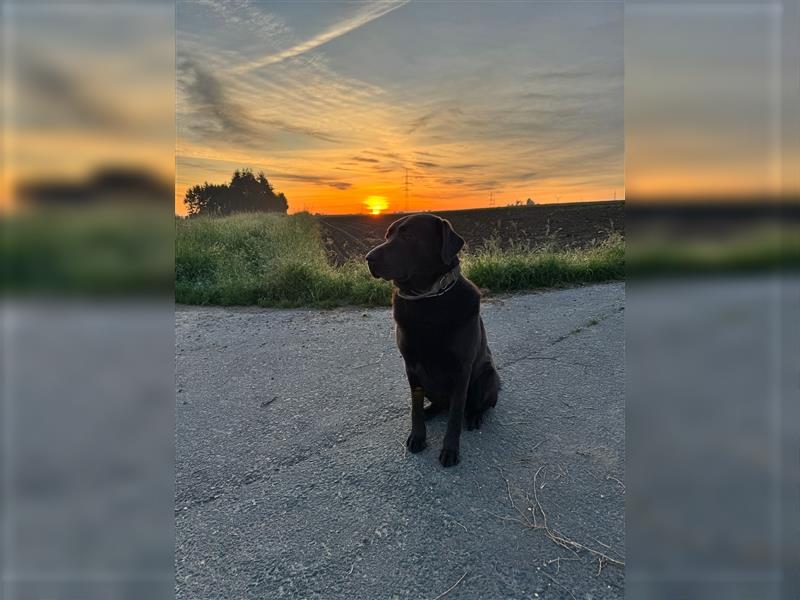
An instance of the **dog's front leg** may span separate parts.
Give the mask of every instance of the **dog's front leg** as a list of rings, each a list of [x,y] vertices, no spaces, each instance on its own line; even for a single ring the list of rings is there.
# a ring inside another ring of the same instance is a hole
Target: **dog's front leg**
[[[412,422],[411,433],[407,439],[406,446],[410,452],[415,453],[419,452],[426,447],[426,429],[423,406],[424,402],[424,392],[422,388],[411,382],[412,392],[411,418]]]
[[[455,465],[459,462],[459,453],[460,437],[462,429],[469,380],[469,376],[459,376],[457,379],[451,395],[447,428],[439,458],[441,464],[445,467],[449,467]]]

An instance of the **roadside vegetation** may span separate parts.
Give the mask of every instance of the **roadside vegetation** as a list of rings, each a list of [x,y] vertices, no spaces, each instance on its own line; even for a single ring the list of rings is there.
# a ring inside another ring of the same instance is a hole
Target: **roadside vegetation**
[[[189,304],[250,305],[277,307],[385,306],[391,302],[391,285],[371,277],[363,260],[350,260],[336,267],[329,261],[315,219],[308,214],[284,215],[250,213],[218,218],[180,219],[176,221],[175,263],[176,269],[176,302]],[[605,240],[583,250],[562,250],[546,247],[532,248],[519,244],[503,249],[494,240],[463,254],[464,274],[490,294],[622,279],[625,273],[624,242],[619,234],[612,234]]]
[[[204,217],[177,220],[175,250],[176,282],[176,302],[189,304],[256,305],[277,307],[361,305],[367,306],[388,304],[391,292],[389,286],[371,277],[365,265],[353,261],[339,267],[328,264],[315,219],[307,214],[284,216],[276,214],[251,213],[219,218]]]
[[[606,238],[584,248],[576,249],[560,249],[551,245],[534,247],[521,243],[513,243],[509,248],[502,248],[497,241],[491,240],[465,256],[465,274],[478,286],[492,293],[507,292],[556,287],[585,283],[592,283],[625,279],[625,246],[623,237],[618,233],[610,233]]]

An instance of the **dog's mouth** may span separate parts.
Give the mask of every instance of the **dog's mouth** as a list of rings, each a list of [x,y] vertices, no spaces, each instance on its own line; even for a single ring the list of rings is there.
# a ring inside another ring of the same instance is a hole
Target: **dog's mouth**
[[[370,273],[374,278],[383,279],[388,281],[391,280],[386,274],[381,267],[382,265],[378,264],[376,261],[367,259],[368,268]]]
[[[397,287],[402,288],[410,284],[410,278],[403,276],[404,277],[395,276],[383,273],[384,274],[377,274],[373,273],[373,277],[384,280],[390,282]]]
[[[401,276],[390,274],[382,270],[377,266],[372,263],[368,263],[368,267],[371,275],[375,278],[390,282],[398,288],[404,288],[410,284],[410,277],[404,275]]]

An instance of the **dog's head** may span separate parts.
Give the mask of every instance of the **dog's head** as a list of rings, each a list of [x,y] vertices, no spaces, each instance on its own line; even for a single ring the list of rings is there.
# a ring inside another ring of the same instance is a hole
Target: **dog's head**
[[[402,289],[424,289],[430,286],[440,277],[458,264],[458,254],[465,241],[455,232],[448,221],[432,214],[415,214],[401,218],[390,225],[385,235],[386,241],[373,249],[365,256],[371,273],[375,277],[392,281]]]

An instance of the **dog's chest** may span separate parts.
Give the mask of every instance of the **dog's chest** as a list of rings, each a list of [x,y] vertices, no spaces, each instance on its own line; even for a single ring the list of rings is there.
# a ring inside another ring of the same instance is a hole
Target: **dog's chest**
[[[453,340],[452,330],[431,325],[426,327],[414,328],[406,328],[398,324],[396,332],[397,336],[397,344],[407,368],[416,374],[427,389],[446,386],[446,382],[451,378],[455,365],[458,361],[456,355],[453,351]]]
[[[413,357],[418,360],[425,356],[439,354],[450,344],[454,329],[452,325],[428,321],[404,320],[396,320],[396,335],[398,347],[404,356]]]

